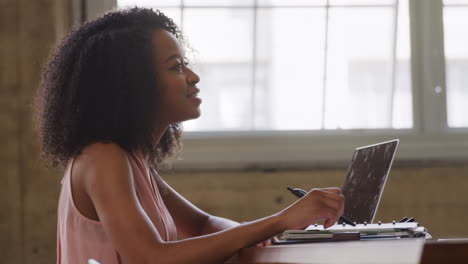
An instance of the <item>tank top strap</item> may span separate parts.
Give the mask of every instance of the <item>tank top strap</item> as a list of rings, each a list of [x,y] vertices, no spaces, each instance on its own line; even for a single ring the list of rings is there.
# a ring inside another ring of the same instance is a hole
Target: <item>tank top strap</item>
[[[148,165],[144,160],[142,156],[136,153],[128,153],[129,159],[132,164],[135,185],[137,196],[140,201],[140,203],[149,217],[160,233],[161,237],[166,241],[172,241],[177,239],[177,234],[175,224],[162,198],[155,182],[150,173],[150,169]]]

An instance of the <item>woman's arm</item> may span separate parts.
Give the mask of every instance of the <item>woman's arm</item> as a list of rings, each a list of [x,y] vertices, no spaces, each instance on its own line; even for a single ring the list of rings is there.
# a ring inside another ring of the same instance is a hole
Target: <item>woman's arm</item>
[[[241,248],[256,244],[285,230],[303,228],[319,219],[326,219],[325,226],[330,226],[337,221],[343,210],[343,198],[339,193],[339,189],[317,190],[313,191],[297,201],[291,206],[276,214],[262,219],[246,223],[212,234],[176,241],[166,242],[162,240],[159,234],[140,205],[136,196],[131,167],[124,152],[117,146],[113,144],[101,144],[97,147],[83,152],[82,165],[80,170],[74,172],[74,177],[83,177],[84,190],[91,200],[106,234],[124,260],[128,263],[220,263],[226,260]]]
[[[210,216],[203,227],[201,234],[204,235],[214,233],[240,225],[239,223],[228,219],[216,216]]]
[[[178,231],[178,235],[183,238],[187,238],[209,234],[213,233],[237,226],[239,223],[231,220],[211,215],[198,208],[182,196],[164,181],[160,175],[155,173],[154,177],[164,202],[174,220]]]

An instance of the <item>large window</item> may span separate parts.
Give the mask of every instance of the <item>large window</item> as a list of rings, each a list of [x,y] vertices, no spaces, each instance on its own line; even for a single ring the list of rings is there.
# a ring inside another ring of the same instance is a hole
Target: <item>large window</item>
[[[202,118],[185,123],[186,130],[195,131],[307,130],[369,128],[411,128],[413,123],[411,89],[408,2],[387,0],[347,1],[342,0],[322,1],[253,0],[235,1],[184,0],[157,1],[118,0],[119,7],[142,6],[158,8],[177,21],[191,44],[199,52],[194,67],[201,77]]]
[[[191,45],[197,52],[192,56],[194,69],[201,76],[202,118],[185,123],[185,159],[177,167],[198,168],[295,167],[310,164],[346,163],[354,147],[394,138],[402,139],[395,159],[415,160],[452,159],[467,160],[468,153],[468,0],[172,0],[73,0],[85,3],[85,19],[90,19],[109,9],[133,6],[150,7],[161,10],[179,25]]]
[[[447,119],[449,127],[468,127],[468,37],[468,0],[444,0],[444,25],[445,47],[446,78],[447,92]]]

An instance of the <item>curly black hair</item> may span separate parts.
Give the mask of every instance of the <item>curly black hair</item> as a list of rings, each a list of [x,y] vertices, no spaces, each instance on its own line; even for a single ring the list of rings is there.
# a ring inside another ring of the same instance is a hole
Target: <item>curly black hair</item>
[[[157,9],[136,8],[114,11],[92,21],[84,23],[71,31],[53,51],[43,69],[41,82],[35,98],[35,118],[38,125],[41,143],[41,157],[49,162],[52,167],[65,166],[69,159],[80,152],[87,145],[97,142],[112,142],[129,152],[140,151],[149,157],[149,166],[156,168],[165,159],[174,155],[181,147],[180,139],[181,131],[180,124],[171,124],[157,143],[153,136],[158,121],[156,112],[159,101],[159,89],[155,81],[154,57],[152,35],[157,30],[165,30],[173,34],[181,43],[186,44],[183,36],[175,23]]]

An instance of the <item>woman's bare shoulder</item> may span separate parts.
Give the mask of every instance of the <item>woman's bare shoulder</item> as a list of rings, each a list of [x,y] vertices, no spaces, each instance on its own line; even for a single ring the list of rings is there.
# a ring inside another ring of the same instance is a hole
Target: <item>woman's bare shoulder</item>
[[[107,188],[115,189],[120,188],[128,189],[132,187],[131,175],[125,151],[116,144],[112,143],[94,143],[85,147],[80,154],[76,156],[72,170],[72,192],[74,196],[75,204],[79,211],[88,218],[99,221],[99,217],[94,205],[92,198],[106,191]]]
[[[115,158],[124,157],[125,155],[125,151],[118,145],[112,142],[97,142],[88,145],[81,150],[80,156],[91,157],[91,158],[103,160],[111,158]]]
[[[76,158],[74,164],[74,173],[80,175],[85,178],[87,178],[99,175],[99,177],[112,177],[112,175],[120,175],[129,173],[130,165],[125,151],[121,147],[114,143],[105,143],[98,142],[89,145],[82,149],[81,153]]]

